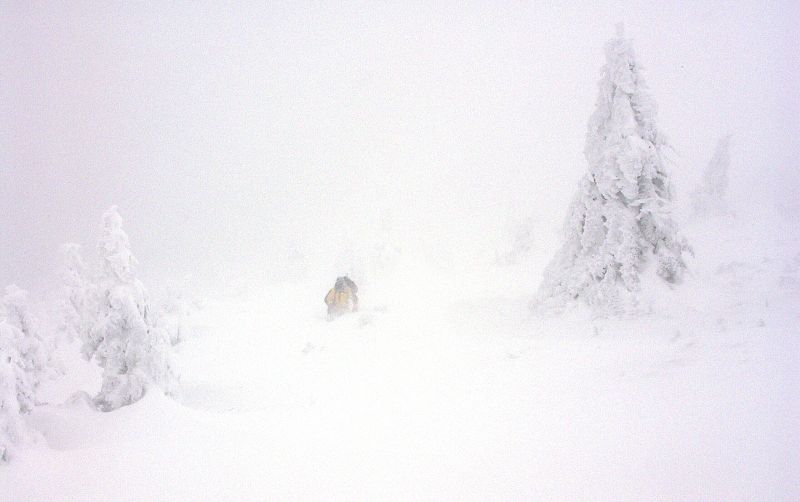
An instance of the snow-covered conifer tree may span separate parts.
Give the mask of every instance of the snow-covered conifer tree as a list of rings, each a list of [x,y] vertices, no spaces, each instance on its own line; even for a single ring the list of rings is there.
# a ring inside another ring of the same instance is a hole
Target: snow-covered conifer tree
[[[86,342],[93,322],[96,317],[96,307],[93,295],[92,283],[88,276],[88,270],[80,254],[80,245],[72,243],[67,243],[61,246],[62,266],[61,272],[62,288],[60,311],[60,323],[59,330],[67,340],[77,339]]]
[[[11,333],[13,329],[4,322],[0,320],[0,463],[8,461],[10,457],[12,448],[20,444],[26,439],[28,434],[20,415],[33,404],[33,390],[17,350],[13,346],[13,339],[19,334]]]
[[[39,338],[35,334],[35,321],[28,312],[26,302],[26,292],[12,285],[8,287],[0,305],[0,362],[0,462],[8,461],[12,448],[27,440],[30,436],[19,415],[32,411],[36,401],[36,389],[43,371],[45,362]]]
[[[665,139],[656,126],[656,105],[650,96],[630,40],[625,38],[620,24],[617,29],[617,37],[609,41],[605,48],[606,59],[595,110],[590,118],[584,152],[588,165],[588,170],[571,205],[565,229],[565,242],[547,269],[535,306],[539,308],[560,308],[575,300],[580,300],[599,310],[620,313],[635,305],[643,270],[652,264],[661,278],[668,283],[679,282],[685,268],[683,253],[687,248],[684,240],[678,236],[671,214],[672,193],[664,156]]]
[[[164,330],[154,327],[150,319],[147,294],[143,285],[135,276],[136,259],[131,252],[127,234],[122,229],[122,220],[115,205],[103,214],[103,231],[98,246],[103,268],[98,281],[98,317],[91,330],[89,338],[84,346],[84,354],[89,358],[94,357],[103,369],[102,389],[95,399],[96,406],[105,411],[110,411],[139,400],[152,385],[160,386],[164,390],[168,390],[173,376],[169,358],[169,342]]]
[[[12,284],[6,287],[5,294],[0,302],[0,308],[8,334],[6,338],[18,353],[23,370],[26,374],[33,392],[35,392],[48,369],[52,367],[52,352],[53,348],[40,334],[37,320],[31,313],[28,303],[27,292]],[[30,405],[22,403],[22,409],[26,412],[30,410],[34,401],[32,397]]]
[[[727,207],[725,196],[728,186],[728,171],[730,163],[730,145],[731,135],[729,134],[719,139],[713,156],[704,172],[701,185],[692,193],[692,205],[696,215],[706,214],[710,212],[723,213],[727,212]]]

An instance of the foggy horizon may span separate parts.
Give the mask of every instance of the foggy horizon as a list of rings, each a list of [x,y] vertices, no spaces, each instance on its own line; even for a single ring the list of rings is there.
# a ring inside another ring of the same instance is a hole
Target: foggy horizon
[[[743,2],[733,9],[716,2],[664,5],[641,2],[549,7],[526,3],[449,5],[295,4],[243,5],[231,10],[209,3],[148,6],[141,4],[68,6],[19,2],[0,8],[2,62],[0,148],[0,283],[38,290],[57,276],[59,244],[76,241],[93,254],[103,210],[118,204],[145,282],[246,272],[267,281],[300,256],[313,271],[333,272],[340,253],[362,253],[388,232],[409,252],[435,263],[479,263],[504,244],[506,228],[530,217],[537,221],[543,254],[550,254],[576,184],[587,168],[583,151],[587,120],[595,102],[605,43],[622,21],[645,68],[645,77],[659,106],[659,123],[676,153],[672,170],[679,205],[684,204],[720,136],[732,133],[731,200],[758,197],[779,204],[794,204],[798,187],[798,55],[793,43],[798,8],[790,3]]]

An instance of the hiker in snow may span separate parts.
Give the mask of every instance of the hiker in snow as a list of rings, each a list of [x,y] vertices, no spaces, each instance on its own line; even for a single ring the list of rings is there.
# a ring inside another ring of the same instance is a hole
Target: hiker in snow
[[[356,312],[358,308],[357,286],[349,277],[346,276],[337,278],[334,286],[327,294],[324,300],[328,308],[328,316],[329,320],[348,312]]]

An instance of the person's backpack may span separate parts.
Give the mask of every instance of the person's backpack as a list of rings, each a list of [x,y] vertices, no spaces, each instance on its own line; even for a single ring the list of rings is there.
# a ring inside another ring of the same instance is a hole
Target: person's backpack
[[[351,293],[348,289],[344,288],[336,291],[334,295],[334,304],[339,308],[350,308]]]

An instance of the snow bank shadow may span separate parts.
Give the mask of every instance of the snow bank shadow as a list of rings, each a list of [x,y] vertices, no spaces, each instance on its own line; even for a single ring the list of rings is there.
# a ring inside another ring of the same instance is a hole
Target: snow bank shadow
[[[83,447],[92,442],[93,438],[97,438],[97,423],[100,413],[93,408],[90,403],[77,400],[73,402],[58,406],[49,405],[37,407],[34,413],[26,417],[27,424],[41,433],[50,448],[57,450],[69,450]]]
[[[300,394],[294,394],[286,389],[270,389],[263,386],[239,384],[222,384],[206,382],[192,382],[180,386],[173,397],[176,402],[190,409],[220,413],[242,413],[270,411],[306,406],[311,402],[311,398],[305,398]]]
[[[181,384],[173,397],[180,404],[189,408],[200,410],[225,412],[230,411],[240,411],[247,408],[248,399],[243,385],[225,385],[206,382],[190,382],[192,383]]]

